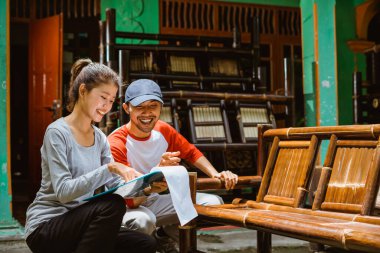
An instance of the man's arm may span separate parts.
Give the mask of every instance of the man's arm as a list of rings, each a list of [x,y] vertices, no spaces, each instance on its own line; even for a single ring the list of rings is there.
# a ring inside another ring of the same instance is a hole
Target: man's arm
[[[230,171],[223,171],[219,173],[214,167],[208,160],[205,156],[201,156],[193,163],[192,164],[203,172],[207,175],[212,178],[217,178],[226,180],[225,181],[225,186],[227,190],[232,189],[233,189],[236,184],[238,180],[238,176]],[[180,153],[179,151],[175,152],[165,152],[162,156],[160,163],[158,166],[174,166],[179,165],[180,159],[179,157]]]
[[[225,171],[223,171],[219,173],[214,167],[208,160],[205,156],[202,156],[192,164],[210,177],[213,178],[225,179],[225,186],[227,190],[232,189],[233,189],[236,184],[238,180],[238,176],[230,171],[229,170]]]
[[[180,161],[179,158],[184,159],[191,163],[210,177],[224,179],[225,181],[225,186],[227,190],[233,189],[236,184],[238,179],[237,175],[229,171],[223,171],[219,173],[217,171],[214,167],[208,160],[194,145],[189,143],[184,137],[173,128],[166,123],[162,123],[161,129],[163,134],[169,145],[168,150],[170,152],[165,152],[162,156],[159,166],[171,166],[178,165]]]

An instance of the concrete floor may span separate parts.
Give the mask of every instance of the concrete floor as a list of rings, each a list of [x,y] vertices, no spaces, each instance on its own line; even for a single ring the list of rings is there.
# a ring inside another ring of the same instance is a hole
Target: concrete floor
[[[226,253],[241,253],[256,252],[256,241],[257,235],[256,231],[242,228],[236,228],[226,227],[226,229],[220,226],[219,230],[202,230],[198,231],[198,249],[205,252]],[[280,236],[272,235],[272,241],[273,253],[309,253],[309,248],[308,250],[309,243],[307,242]]]
[[[256,239],[256,231],[241,228],[225,227],[221,227],[211,230],[198,230],[198,249],[205,252],[220,253],[251,253],[256,252],[256,247],[255,243]],[[273,253],[308,253],[308,243],[303,241],[273,235],[272,237]],[[0,253],[31,253],[23,240],[18,240],[14,241],[0,241]]]

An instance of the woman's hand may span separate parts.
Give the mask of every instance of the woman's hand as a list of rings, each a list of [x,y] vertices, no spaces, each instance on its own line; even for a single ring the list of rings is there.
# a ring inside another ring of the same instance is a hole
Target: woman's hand
[[[228,169],[227,171],[223,171],[213,176],[213,178],[224,179],[225,183],[225,188],[228,190],[233,189],[238,181],[238,176],[230,171]]]
[[[180,152],[181,151],[178,151],[174,152],[167,152],[163,153],[162,157],[161,158],[160,163],[157,165],[160,166],[176,166],[180,164],[181,158],[179,158]]]
[[[127,182],[133,179],[142,175],[142,174],[136,171],[136,170],[121,163],[115,162],[113,162],[108,164],[108,168],[111,173],[114,173],[119,175]]]

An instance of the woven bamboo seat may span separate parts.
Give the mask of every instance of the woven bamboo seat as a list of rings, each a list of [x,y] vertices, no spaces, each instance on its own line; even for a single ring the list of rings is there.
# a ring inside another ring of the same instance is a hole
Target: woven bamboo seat
[[[379,252],[380,246],[380,217],[367,216],[363,216],[364,220],[355,221],[355,215],[350,216],[351,220],[349,220],[349,216],[345,217],[347,219],[319,216],[322,214],[312,211],[308,214],[293,212],[293,210],[283,211],[259,209],[254,209],[247,207],[218,208],[202,206],[195,206],[200,215],[207,215],[207,220],[211,220],[215,222],[240,226],[247,228],[264,231],[300,239],[352,250],[358,250],[372,252]],[[361,237],[360,241],[354,238]]]

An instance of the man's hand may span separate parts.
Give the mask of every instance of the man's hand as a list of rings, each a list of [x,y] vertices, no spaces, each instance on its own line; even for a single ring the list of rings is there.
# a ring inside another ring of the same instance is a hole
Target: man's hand
[[[140,196],[136,197],[129,197],[125,198],[125,202],[128,207],[132,209],[137,208],[143,203],[147,200],[147,196]]]
[[[115,162],[113,162],[108,164],[108,170],[112,173],[118,174],[119,175],[127,182],[133,179],[142,175],[142,174],[136,171],[136,170],[121,163]]]
[[[225,183],[225,188],[228,190],[233,189],[238,181],[238,176],[230,171],[228,169],[227,171],[223,171],[213,176],[213,178],[224,179]]]
[[[162,158],[161,156],[160,164],[159,162],[158,166],[175,166],[179,165],[179,164],[181,160],[179,157],[180,153],[180,151],[175,151],[177,152],[167,152],[163,153]]]
[[[160,181],[162,182],[154,182],[148,187],[143,190],[145,195],[148,195],[152,193],[159,193],[164,191],[167,190],[168,187],[166,182],[164,181]]]

